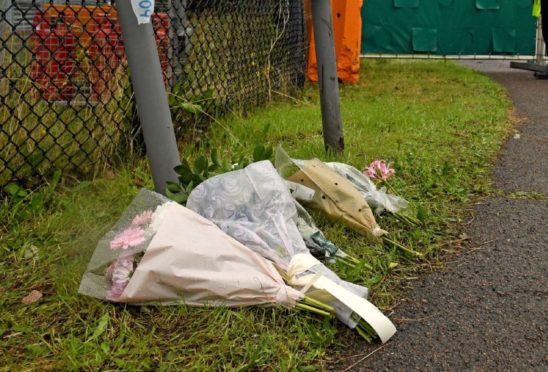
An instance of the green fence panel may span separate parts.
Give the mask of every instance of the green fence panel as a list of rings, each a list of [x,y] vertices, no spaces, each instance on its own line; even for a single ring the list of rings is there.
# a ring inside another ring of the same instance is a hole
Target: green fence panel
[[[365,0],[362,10],[363,23],[362,38],[362,53],[413,54],[458,55],[533,55],[535,51],[536,18],[532,17],[532,0]]]

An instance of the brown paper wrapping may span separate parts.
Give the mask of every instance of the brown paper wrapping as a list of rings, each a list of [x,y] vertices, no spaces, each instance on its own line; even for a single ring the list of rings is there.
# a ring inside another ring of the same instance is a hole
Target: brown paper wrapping
[[[351,183],[334,171],[318,159],[305,160],[300,170],[288,178],[290,181],[302,184],[316,191],[313,200],[304,204],[322,212],[332,221],[341,222],[353,230],[363,235],[377,237],[387,233],[379,227],[371,210],[363,196],[357,191]]]

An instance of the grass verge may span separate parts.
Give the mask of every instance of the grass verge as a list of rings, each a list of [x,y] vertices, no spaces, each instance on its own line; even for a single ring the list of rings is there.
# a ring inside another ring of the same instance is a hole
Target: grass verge
[[[267,308],[211,309],[185,307],[117,306],[77,295],[79,281],[97,241],[110,227],[141,186],[151,187],[145,161],[133,169],[123,169],[109,177],[68,187],[46,188],[19,201],[4,200],[0,209],[0,357],[5,368],[46,369],[237,369],[319,369],[351,340],[362,342],[337,322],[318,318],[303,312]],[[422,228],[410,229],[391,217],[380,218],[379,223],[407,246],[426,255],[428,260],[415,261],[400,255],[398,251],[374,244],[340,226],[318,218],[319,225],[330,239],[363,261],[356,269],[335,264],[334,269],[342,278],[371,287],[373,301],[386,311],[396,302],[401,291],[423,267],[435,263],[439,255],[457,236],[457,226],[468,202],[477,196],[492,191],[489,175],[492,162],[510,126],[510,106],[503,90],[488,78],[448,62],[414,61],[369,61],[363,64],[361,84],[342,88],[342,110],[347,148],[343,156],[324,154],[317,93],[313,87],[307,90],[304,100],[276,104],[245,119],[236,115],[212,126],[206,139],[182,146],[184,156],[195,157],[199,148],[215,147],[227,158],[250,153],[257,142],[281,143],[292,157],[344,161],[359,168],[380,157],[395,164],[396,176],[391,186],[412,204],[413,210],[424,223]],[[43,298],[26,306],[21,300],[32,290],[41,291]],[[263,125],[271,123],[267,138],[259,138]]]

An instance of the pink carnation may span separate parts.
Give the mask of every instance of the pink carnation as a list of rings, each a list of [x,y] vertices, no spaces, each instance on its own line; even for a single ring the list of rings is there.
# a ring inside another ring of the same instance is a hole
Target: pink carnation
[[[153,212],[149,210],[141,213],[135,216],[131,223],[131,225],[136,227],[138,226],[142,226],[150,224],[152,220]]]
[[[389,167],[384,160],[374,160],[367,168],[363,170],[363,174],[372,179],[383,180],[385,181],[391,177],[395,174],[395,170]]]
[[[131,246],[137,246],[145,241],[144,232],[143,228],[137,227],[130,227],[115,236],[115,237],[110,243],[110,249],[126,249]]]
[[[107,269],[107,274],[110,270],[111,277],[110,279],[112,283],[111,289],[107,293],[106,297],[108,300],[115,301],[120,297],[129,282],[130,277],[134,270],[134,256],[127,256],[125,257],[121,257],[116,261]]]

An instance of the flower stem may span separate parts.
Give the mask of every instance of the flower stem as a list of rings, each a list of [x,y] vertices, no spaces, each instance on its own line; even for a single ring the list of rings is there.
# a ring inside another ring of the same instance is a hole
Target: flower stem
[[[318,300],[312,298],[308,296],[304,296],[304,297],[301,301],[301,303],[304,303],[308,305],[316,307],[320,309],[322,309],[331,313],[335,313],[335,309],[329,305],[326,304]]]
[[[366,322],[362,319],[360,319],[356,327],[357,332],[366,340],[369,342],[373,341],[373,340],[378,338],[378,336],[374,329]]]
[[[318,315],[320,315],[326,317],[331,317],[331,313],[320,309],[316,307],[307,305],[301,302],[299,302],[294,306],[297,308],[304,310],[309,311]]]
[[[416,257],[423,257],[423,254],[419,252],[413,250],[407,247],[406,247],[399,243],[383,235],[382,239],[384,243],[387,243],[408,254],[412,255]]]
[[[357,332],[367,341],[370,342],[373,340],[378,338],[378,336],[374,329],[366,322],[362,319],[360,319],[356,327]]]
[[[344,257],[337,256],[337,261],[338,261],[352,268],[353,268],[357,265],[355,263],[351,262],[348,258]]]
[[[356,258],[340,250],[339,249],[335,255],[338,257],[340,257],[346,259],[350,262],[355,263],[353,264],[358,264],[360,261]]]
[[[417,219],[415,218],[405,214],[398,212],[392,214],[394,215],[394,216],[403,222],[404,222],[414,227],[418,226],[422,223]]]
[[[365,320],[361,319],[360,320],[358,324],[358,325],[370,335],[374,338],[376,338],[378,337],[375,331]]]
[[[394,195],[398,195],[398,193],[396,191],[388,181],[389,180],[383,180],[382,182],[387,186],[388,190],[390,190]]]
[[[372,342],[373,340],[373,339],[365,330],[361,328],[359,324],[355,328],[359,335],[363,338],[368,342]]]

